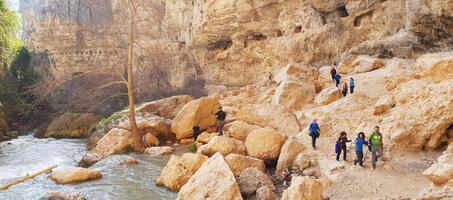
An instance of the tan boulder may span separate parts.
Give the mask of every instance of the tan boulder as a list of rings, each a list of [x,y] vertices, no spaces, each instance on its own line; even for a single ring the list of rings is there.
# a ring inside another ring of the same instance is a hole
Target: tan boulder
[[[137,126],[140,132],[145,133],[150,133],[156,136],[159,135],[168,136],[166,135],[170,134],[171,120],[166,120],[165,118],[157,116],[153,116],[151,117],[143,118],[141,117],[137,118],[136,123],[137,121]],[[120,128],[125,129],[130,131],[132,129],[128,120],[119,123],[117,127],[118,128]]]
[[[107,134],[98,141],[96,146],[90,151],[90,153],[94,153],[99,155],[104,158],[110,155],[120,153],[127,151],[130,147],[132,143],[132,134],[130,131],[123,129],[113,128],[115,129],[110,130]]]
[[[302,171],[308,168],[315,168],[319,166],[318,157],[314,152],[302,152],[297,155],[296,156],[292,164],[293,168],[294,169],[298,169],[296,170]]]
[[[240,190],[242,194],[243,195],[247,196],[251,196],[255,194],[257,189],[264,186],[270,188],[271,190],[275,190],[275,187],[273,183],[269,177],[262,171],[256,168],[252,167],[245,169],[240,175],[238,179]]]
[[[374,58],[367,56],[359,56],[357,60],[355,61],[353,65],[356,66],[355,71],[355,72],[360,73],[368,72],[379,68],[384,66],[384,64],[382,60],[375,58]]]
[[[314,99],[316,95],[316,89],[314,83],[304,83],[293,81],[286,81],[281,83],[276,89],[274,95],[272,99],[273,104],[283,106],[293,111],[299,110],[305,106],[305,105],[313,103]]]
[[[154,147],[146,148],[144,151],[144,153],[146,153],[150,155],[151,156],[156,156],[170,154],[174,151],[174,148],[169,146],[161,146],[159,147]]]
[[[280,69],[278,69],[272,73],[272,80],[276,83],[278,83],[290,81],[308,82],[312,82],[318,79],[319,75],[319,69],[315,68],[316,67],[298,66],[293,64],[289,64],[284,67]]]
[[[140,163],[138,160],[132,157],[128,157],[130,158],[127,158],[123,160],[120,162],[119,161],[119,165],[124,165],[122,166],[127,165],[136,165]]]
[[[58,184],[66,184],[82,182],[101,178],[102,174],[98,171],[88,169],[79,167],[76,168],[57,171],[52,173],[48,178],[52,180]]]
[[[248,156],[241,155],[231,153],[233,154],[226,155],[225,160],[228,164],[231,170],[235,176],[240,176],[241,172],[248,168],[253,167],[263,172],[265,172],[265,165],[263,161],[259,159]]]
[[[356,66],[354,65],[357,63],[353,63],[356,61],[357,57],[358,56],[353,55],[351,56],[349,56],[341,62],[339,63],[338,67],[337,72],[341,74],[350,74],[348,73],[354,72]],[[330,74],[330,71],[329,72]]]
[[[217,133],[212,133],[204,132],[197,137],[197,142],[199,143],[206,144],[210,142],[208,141],[211,141],[216,135],[217,137]]]
[[[305,149],[305,147],[301,142],[296,139],[288,139],[283,145],[281,149],[280,154],[278,158],[277,166],[276,168],[277,172],[281,172],[285,171],[288,167],[291,167],[293,162],[297,155]]]
[[[243,141],[245,141],[249,133],[254,130],[260,128],[259,126],[255,125],[251,125],[243,121],[237,120],[236,121],[226,124],[225,126],[226,132],[225,130],[225,135],[229,137]]]
[[[66,113],[53,120],[48,127],[44,136],[44,137],[61,138],[83,138],[88,137],[91,133],[91,127],[100,121],[100,117],[93,114],[89,114],[87,113],[83,114],[75,113]]]
[[[265,186],[258,188],[256,191],[256,200],[276,200],[278,199],[276,195],[272,190],[271,188]]]
[[[224,136],[215,136],[209,143],[198,148],[197,153],[203,154],[204,155],[211,156],[218,152],[225,156],[231,153],[233,153],[245,155],[246,153],[246,149],[243,142],[242,141],[231,138]]]
[[[79,193],[77,192],[67,194],[60,192],[53,192],[49,194],[48,194],[45,196],[40,198],[39,200],[88,200]]]
[[[449,59],[445,59],[438,62],[433,65],[429,68],[424,71],[422,77],[431,79],[432,80],[437,83],[438,83],[445,80],[453,79],[453,57],[452,55]]]
[[[252,131],[247,138],[245,142],[245,146],[247,151],[247,155],[263,160],[266,164],[270,164],[278,159],[280,152],[282,146],[286,139],[286,137],[280,134],[272,128],[268,127]]]
[[[195,142],[194,138],[189,138],[185,139],[182,139],[178,142],[181,144],[190,144],[195,143]]]
[[[395,104],[391,98],[387,96],[382,96],[384,97],[380,97],[374,106],[374,115],[379,115],[384,113],[388,110],[392,108]]]
[[[289,188],[288,188],[284,191],[282,196],[282,200],[319,200],[323,199],[322,196],[322,191],[323,189],[322,184],[320,181],[309,178],[310,177],[293,176],[291,180],[291,184]]]
[[[160,176],[156,180],[156,184],[160,186],[164,186],[168,188],[172,191],[179,191],[182,186],[187,183],[189,179],[202,165],[207,159],[207,157],[202,155],[190,153],[186,153],[181,156],[172,155],[166,166],[162,170]]]
[[[155,101],[142,104],[136,110],[137,112],[141,112],[152,113],[166,118],[173,119],[175,118],[177,114],[181,109],[181,108],[189,102],[193,100],[193,97],[186,95],[182,95],[178,96],[175,96]]]
[[[181,189],[178,194],[177,200],[201,200],[205,199],[218,200],[242,200],[242,197],[238,183],[237,183],[234,175],[231,171],[228,165],[221,154],[217,153],[206,161],[200,168],[189,180]]]
[[[341,89],[333,86],[323,89],[315,98],[315,103],[318,105],[326,105],[331,103],[337,100],[342,98],[342,96]]]
[[[426,169],[423,173],[423,175],[435,184],[438,185],[444,184],[451,180],[453,180],[453,153],[449,153],[443,155],[439,157],[437,163],[433,164],[430,168]]]
[[[265,127],[268,126],[273,128],[279,132],[288,136],[293,136],[300,132],[301,128],[300,124],[295,115],[290,111],[286,109],[279,106],[268,104],[254,104],[241,107],[236,114],[236,118],[250,124],[257,125],[261,127]]]
[[[146,146],[156,146],[160,144],[160,142],[158,138],[151,133],[146,133],[143,137],[143,142],[144,142]]]
[[[174,119],[171,127],[171,131],[175,134],[177,139],[183,139],[192,137],[192,128],[197,122],[202,130],[208,127],[215,126],[216,123],[215,114],[220,106],[218,97],[204,97],[199,99],[191,101],[184,106],[178,113]]]

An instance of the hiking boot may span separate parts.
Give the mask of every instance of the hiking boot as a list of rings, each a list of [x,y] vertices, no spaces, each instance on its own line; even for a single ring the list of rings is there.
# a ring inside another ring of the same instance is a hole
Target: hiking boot
[[[354,160],[354,165],[355,165],[359,162],[357,160]]]

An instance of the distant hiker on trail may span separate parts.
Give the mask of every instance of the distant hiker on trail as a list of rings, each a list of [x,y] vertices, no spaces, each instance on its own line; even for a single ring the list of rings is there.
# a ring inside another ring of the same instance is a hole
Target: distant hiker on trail
[[[333,82],[335,82],[335,76],[337,73],[336,69],[333,67],[332,68],[330,72],[332,79]]]
[[[339,148],[336,155],[336,160],[339,161],[340,155],[342,151],[343,153],[343,160],[346,161],[347,147],[346,143],[349,142],[351,142],[351,140],[349,140],[348,141],[346,132],[342,131],[344,132],[341,132],[339,137],[336,143]]]
[[[369,136],[369,142],[371,146],[372,158],[372,165],[374,170],[376,167],[376,163],[378,159],[379,158],[383,156],[383,137],[382,132],[381,134],[379,130],[380,130],[379,126],[375,126],[374,131]]]
[[[197,141],[198,136],[201,134],[201,131],[198,123],[196,123],[194,127],[193,125],[193,136],[195,141]]]
[[[337,73],[334,77],[335,83],[336,83],[336,87],[338,87],[339,83],[340,85],[341,76],[338,74]]]
[[[222,109],[222,107],[219,107],[219,111],[215,114],[217,122],[217,133],[218,131],[219,135],[223,135],[223,130],[224,122],[226,118],[226,114]]]
[[[311,136],[312,140],[312,145],[313,149],[316,149],[316,139],[319,138],[320,134],[320,129],[318,124],[317,123],[317,119],[314,119],[310,125],[309,128],[309,135]]]
[[[343,86],[342,93],[344,97],[347,95],[348,91],[348,86],[346,82],[343,84]]]
[[[354,92],[355,82],[353,78],[351,76],[349,83],[350,90],[350,94],[353,94]]]
[[[355,149],[357,157],[354,161],[354,165],[357,165],[355,164],[359,163],[359,165],[363,167],[363,160],[364,156],[363,151],[363,145],[367,145],[368,147],[368,143],[365,138],[365,134],[362,132],[360,132],[355,140]]]

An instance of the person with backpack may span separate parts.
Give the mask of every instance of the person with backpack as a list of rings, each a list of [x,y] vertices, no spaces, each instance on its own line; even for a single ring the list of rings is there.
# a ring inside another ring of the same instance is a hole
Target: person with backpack
[[[351,77],[349,83],[350,90],[350,94],[353,94],[354,93],[355,83],[354,79]]]
[[[223,130],[224,122],[226,118],[226,114],[222,109],[222,107],[219,107],[219,109],[217,113],[215,114],[217,122],[217,133],[219,133],[219,135],[223,135]]]
[[[348,91],[348,86],[346,82],[343,84],[343,86],[342,93],[344,97],[347,95]]]
[[[335,82],[335,76],[337,73],[336,69],[334,68],[336,67],[332,67],[331,71],[330,72],[332,79],[333,82]]]
[[[347,137],[347,133],[343,131],[342,131],[336,143],[336,160],[339,161],[340,155],[343,151],[343,160],[346,161],[347,147],[347,142],[351,142],[351,140],[348,140]]]
[[[339,83],[340,85],[341,76],[338,74],[337,73],[334,77],[335,83],[336,83],[336,87],[338,87]]]
[[[319,138],[320,134],[320,130],[319,126],[317,122],[317,119],[314,119],[310,125],[309,128],[309,135],[311,136],[312,140],[312,145],[313,149],[317,150],[316,149],[316,139]]]
[[[372,166],[374,170],[376,167],[376,163],[378,160],[381,156],[382,158],[384,149],[383,148],[383,137],[382,132],[381,134],[379,130],[380,130],[379,126],[375,126],[374,130],[369,136],[369,143],[371,147],[372,157]]]
[[[354,161],[354,165],[357,165],[355,164],[359,163],[359,165],[363,167],[363,160],[364,156],[363,151],[363,145],[369,146],[368,145],[368,143],[365,138],[365,134],[363,132],[359,132],[361,133],[358,133],[358,137],[355,140],[355,149],[357,157]]]

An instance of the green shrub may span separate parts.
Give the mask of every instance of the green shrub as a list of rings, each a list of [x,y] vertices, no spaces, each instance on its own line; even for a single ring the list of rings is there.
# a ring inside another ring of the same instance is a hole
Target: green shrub
[[[189,145],[188,150],[189,148],[189,151],[194,153],[197,152],[197,147],[196,143],[192,143],[194,144]]]

